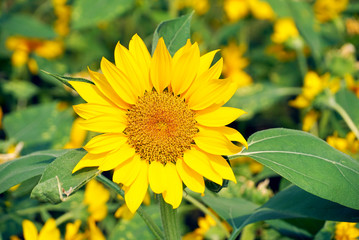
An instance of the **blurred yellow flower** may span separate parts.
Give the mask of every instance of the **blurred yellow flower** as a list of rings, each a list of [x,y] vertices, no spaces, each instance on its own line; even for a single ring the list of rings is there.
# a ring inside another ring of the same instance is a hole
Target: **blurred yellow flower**
[[[208,12],[208,11],[210,7],[208,0],[174,0],[177,2],[175,2],[177,9],[181,10],[181,9],[189,7],[193,8],[198,15],[202,15]]]
[[[54,219],[50,218],[50,219],[46,221],[45,225],[42,228],[39,233],[34,223],[33,223],[29,220],[25,220],[22,222],[24,239],[27,240],[50,240],[48,239],[55,240],[60,240],[60,232],[58,228],[56,227],[56,223]]]
[[[79,233],[79,229],[81,225],[81,220],[77,220],[73,223],[67,223],[66,225],[65,240],[82,240],[86,239],[86,234],[82,233]]]
[[[88,224],[89,228],[87,232],[86,233],[87,235],[86,239],[93,240],[106,240],[106,238],[102,232],[101,229],[98,228],[94,219],[93,218],[89,218],[88,220]]]
[[[78,119],[75,119],[72,125],[71,131],[70,134],[70,138],[69,142],[65,144],[64,148],[67,149],[74,148],[78,148],[82,147],[87,135],[87,131],[82,128],[80,124],[83,120],[80,118],[76,118]]]
[[[326,22],[335,18],[338,17],[341,12],[345,10],[349,1],[347,0],[317,0],[314,4],[314,10],[316,19],[317,19],[321,22]]]
[[[328,144],[337,149],[343,152],[348,154],[352,153],[354,154],[359,152],[359,140],[357,140],[355,134],[352,132],[347,133],[346,137],[344,138],[338,137],[338,133],[336,131],[332,136],[328,136],[326,140]]]
[[[333,81],[329,81],[331,76],[327,73],[320,77],[319,76],[316,72],[310,71],[306,74],[306,75],[304,79],[304,85],[302,89],[302,93],[301,94],[297,96],[297,98],[289,102],[289,105],[293,107],[300,108],[304,108],[309,106],[312,101],[318,94],[322,92],[325,87],[329,88],[333,93],[337,91],[339,86],[338,82],[336,80],[338,79],[333,79]]]
[[[358,35],[359,33],[359,21],[356,19],[352,18],[348,18],[345,23],[346,29],[348,34],[351,35]]]
[[[224,178],[236,182],[231,167],[221,155],[230,155],[238,152],[242,149],[230,141],[238,141],[247,147],[246,139],[236,130],[225,126],[244,114],[243,110],[221,106],[228,101],[237,89],[238,84],[231,79],[218,79],[222,70],[222,60],[210,67],[216,50],[201,56],[197,42],[193,44],[189,41],[171,57],[162,38],[160,38],[152,58],[139,35],[134,35],[129,44],[129,51],[119,43],[115,50],[115,65],[103,58],[100,66],[104,74],[90,71],[93,84],[82,82],[69,82],[87,103],[74,106],[74,110],[85,120],[80,124],[87,130],[104,133],[91,139],[84,147],[88,152],[76,166],[73,172],[88,166],[98,166],[101,171],[114,170],[113,181],[125,185],[125,201],[131,212],[135,212],[142,202],[150,185],[152,191],[163,196],[164,200],[176,209],[182,201],[183,183],[194,192],[203,193],[205,188],[203,176],[221,185]]]
[[[359,229],[356,227],[357,223],[341,222],[336,224],[335,237],[336,240],[357,240],[359,236]]]
[[[269,3],[265,2],[266,1],[254,0],[225,0],[224,3],[224,10],[227,16],[230,21],[236,21],[241,19],[245,17],[250,13],[252,13],[253,17],[263,20],[272,20],[275,18],[275,14]]]
[[[71,15],[71,7],[67,5],[66,4],[67,1],[61,0],[53,0],[54,10],[55,14],[57,18],[54,25],[55,32],[60,36],[64,36],[68,35],[70,31],[69,27]]]
[[[118,208],[114,215],[117,218],[121,218],[127,220],[128,220],[132,219],[135,213],[132,213],[129,208],[128,208],[126,204],[124,204]],[[144,199],[143,202],[144,205],[149,205],[150,203],[150,196],[148,191],[147,191]],[[119,195],[118,194],[118,198],[123,200],[123,198]],[[125,186],[122,188],[126,188]]]
[[[6,41],[6,46],[9,50],[14,51],[12,55],[11,61],[14,66],[21,66],[29,62],[29,54],[34,53],[41,57],[49,59],[55,58],[59,56],[63,53],[63,45],[62,41],[56,40],[46,40],[40,39],[28,38],[17,36],[10,36]],[[30,70],[36,71],[34,64],[30,62]]]
[[[106,217],[108,209],[106,204],[110,197],[110,193],[102,184],[97,181],[93,179],[94,180],[92,180],[86,184],[84,202],[88,207],[88,211],[90,214],[90,218],[95,220],[96,221],[100,221],[104,219]]]
[[[296,55],[295,51],[291,49],[286,49],[284,45],[282,44],[271,44],[265,50],[267,54],[272,55],[277,59],[280,61],[289,61],[295,59]]]
[[[247,157],[239,157],[241,158],[236,158],[231,160],[232,165],[234,166],[236,164],[249,164],[249,169],[252,174],[257,174],[263,170],[263,165],[260,163],[256,161],[251,158]]]
[[[275,43],[279,44],[283,44],[284,43],[290,39],[293,39],[299,37],[299,33],[294,21],[290,18],[281,18],[283,19],[278,19],[274,24],[274,32],[271,36],[271,40]]]
[[[238,45],[233,42],[230,42],[228,46],[223,48],[222,52],[223,60],[223,74],[225,78],[231,77],[232,79],[238,83],[238,87],[241,87],[249,85],[253,82],[252,78],[245,72],[243,70],[249,63],[248,59],[243,57],[243,53],[244,54],[246,50],[246,46],[242,45]]]
[[[348,74],[345,74],[344,78],[346,83],[346,85],[350,91],[351,90],[359,99],[359,81],[355,81],[352,75]]]
[[[317,121],[319,116],[319,114],[318,112],[314,110],[310,110],[305,116],[303,120],[303,124],[302,129],[303,131],[307,131],[307,132],[311,130],[314,125]]]

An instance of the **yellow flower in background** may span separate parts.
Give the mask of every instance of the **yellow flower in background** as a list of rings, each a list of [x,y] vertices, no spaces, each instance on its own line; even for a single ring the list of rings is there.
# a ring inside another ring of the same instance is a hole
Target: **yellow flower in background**
[[[294,21],[290,18],[281,18],[283,19],[278,19],[274,24],[274,32],[271,36],[271,40],[275,43],[280,44],[282,44],[291,39],[299,37],[299,33]]]
[[[87,103],[74,106],[74,110],[85,120],[80,124],[87,130],[104,133],[91,139],[84,147],[88,152],[75,167],[73,172],[85,167],[96,166],[103,171],[114,170],[113,181],[125,185],[125,201],[131,212],[135,212],[144,199],[149,185],[154,193],[161,194],[166,202],[177,208],[182,200],[182,183],[195,192],[203,193],[205,188],[203,177],[219,184],[225,179],[236,181],[231,168],[222,156],[238,153],[242,149],[230,141],[238,141],[247,147],[246,141],[238,131],[225,126],[244,114],[243,110],[221,106],[228,101],[237,89],[238,84],[231,79],[218,79],[222,70],[222,59],[210,67],[216,51],[209,52],[201,57],[197,43],[193,44],[189,41],[171,57],[162,37],[158,43],[152,58],[139,35],[134,35],[129,44],[129,50],[118,43],[115,50],[115,65],[103,58],[100,65],[103,74],[90,71],[93,84],[82,82],[69,82]]]
[[[319,115],[319,113],[318,112],[314,110],[310,110],[305,116],[303,120],[303,124],[302,129],[303,131],[307,131],[307,132],[311,130],[316,122],[317,122]]]
[[[316,19],[317,19],[321,22],[326,22],[338,17],[341,12],[345,10],[347,6],[349,1],[347,0],[317,0],[314,4],[314,10]]]
[[[87,232],[86,230],[86,239],[93,240],[106,240],[106,238],[102,232],[100,228],[98,228],[94,219],[93,218],[89,218],[88,220],[88,224],[89,228]]]
[[[328,86],[331,87],[329,83],[330,75],[328,74],[324,74],[324,75],[320,77],[316,72],[310,71],[306,74],[306,75],[304,79],[304,85],[302,89],[302,93],[301,94],[297,96],[297,98],[289,102],[289,105],[293,107],[300,108],[304,108],[309,106],[314,98],[320,93],[322,92],[324,88]],[[333,91],[337,89],[337,85],[333,86]]]
[[[341,222],[336,224],[335,237],[336,240],[357,240],[359,236],[359,229],[356,227],[357,223]]]
[[[62,37],[67,35],[70,31],[69,27],[71,16],[71,7],[67,5],[66,4],[67,1],[59,0],[53,0],[54,11],[57,18],[54,25],[55,32]]]
[[[359,99],[359,81],[355,81],[352,75],[348,74],[345,74],[344,79],[346,83],[346,85],[350,91],[351,90]]]
[[[246,46],[242,45],[238,45],[233,42],[230,42],[228,46],[223,48],[222,52],[223,60],[223,75],[226,77],[230,77],[235,81],[238,83],[239,87],[241,87],[249,85],[253,82],[252,78],[245,72],[243,70],[249,63],[248,59],[243,57],[243,53],[244,54],[246,50]]]
[[[72,125],[71,131],[70,134],[70,140],[69,142],[65,144],[64,148],[66,149],[75,148],[80,148],[84,142],[86,138],[87,134],[87,131],[83,129],[80,125],[81,121],[84,121],[80,118],[76,118],[78,119],[75,119]]]
[[[339,137],[337,132],[333,132],[335,133],[331,136],[328,136],[326,140],[328,144],[337,149],[345,153],[351,153],[355,154],[355,153],[359,152],[359,140],[357,140],[355,134],[352,132],[347,133],[346,137],[344,138]]]
[[[253,17],[263,20],[272,20],[275,18],[275,14],[269,3],[265,2],[266,1],[252,0],[225,0],[224,3],[224,10],[227,16],[230,21],[236,21],[245,17],[250,13],[252,13]]]
[[[66,225],[65,240],[81,240],[86,239],[86,234],[82,233],[79,233],[79,229],[81,225],[81,220],[77,220],[73,223],[67,223]]]
[[[348,34],[351,35],[359,35],[359,21],[356,19],[352,18],[348,18],[345,23],[346,29]]]
[[[128,220],[132,219],[134,215],[127,206],[128,205],[124,204],[123,205],[119,207],[116,211],[114,215],[117,218],[121,218],[127,220]],[[150,196],[148,191],[147,190],[145,197],[143,201],[143,204],[148,205],[150,205]],[[118,198],[123,200],[122,196],[118,195]],[[125,188],[127,187],[122,187]]]
[[[193,8],[198,15],[202,15],[208,12],[208,11],[210,7],[208,0],[175,0],[175,3],[178,10],[179,8],[179,10],[184,8],[189,7]]]
[[[110,197],[110,193],[102,184],[97,181],[93,179],[94,180],[92,180],[86,184],[84,202],[88,207],[88,211],[91,215],[90,218],[95,220],[96,221],[100,221],[104,219],[106,217],[108,209],[106,204]]]
[[[38,69],[36,62],[34,64],[35,59],[29,58],[30,54],[34,53],[41,57],[48,59],[52,59],[57,57],[61,55],[64,50],[62,41],[56,40],[49,40],[29,38],[17,36],[10,36],[6,41],[6,45],[7,49],[13,51],[12,58],[11,56],[12,65],[18,67],[28,63],[29,65],[29,69],[33,72],[37,71]]]
[[[47,239],[56,240],[60,240],[60,232],[58,228],[56,227],[56,223],[54,219],[50,218],[50,219],[46,221],[45,225],[42,228],[39,233],[34,223],[33,223],[29,220],[25,220],[22,222],[24,238],[26,240],[49,240]]]

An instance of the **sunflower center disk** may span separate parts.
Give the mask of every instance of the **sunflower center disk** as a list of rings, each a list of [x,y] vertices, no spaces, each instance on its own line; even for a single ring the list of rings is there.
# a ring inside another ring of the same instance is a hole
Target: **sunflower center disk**
[[[154,161],[158,161],[164,164],[169,161],[175,163],[177,159],[183,155],[184,151],[190,148],[194,135],[199,131],[196,127],[195,114],[180,97],[175,96],[171,93],[166,91],[159,93],[154,91],[148,92],[138,99],[137,103],[130,108],[127,113],[128,121],[128,125],[124,132],[128,137],[128,143],[133,147],[142,159],[150,162]]]

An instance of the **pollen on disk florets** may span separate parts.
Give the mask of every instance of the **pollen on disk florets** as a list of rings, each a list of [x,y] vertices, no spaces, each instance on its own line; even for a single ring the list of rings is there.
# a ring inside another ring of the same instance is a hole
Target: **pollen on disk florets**
[[[184,151],[190,148],[194,135],[199,131],[196,127],[195,114],[188,106],[181,97],[177,96],[170,92],[166,91],[160,92],[152,91],[146,93],[138,99],[137,103],[130,107],[127,114],[128,125],[124,132],[128,137],[128,144],[135,148],[136,152],[140,155],[141,159],[151,162],[158,161],[165,164],[169,161],[175,163],[177,159],[183,155]]]

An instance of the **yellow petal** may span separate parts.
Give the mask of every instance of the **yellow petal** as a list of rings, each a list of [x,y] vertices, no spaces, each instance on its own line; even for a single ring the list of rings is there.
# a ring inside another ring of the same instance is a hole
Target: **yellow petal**
[[[24,239],[27,240],[33,240],[37,239],[38,235],[38,231],[35,225],[29,220],[24,220],[22,223]]]
[[[125,201],[128,207],[132,213],[135,213],[138,208],[141,204],[146,194],[148,187],[148,164],[144,161],[140,161],[140,170],[138,175],[135,181],[126,189],[125,194]]]
[[[142,83],[144,86],[145,90],[149,91],[152,89],[152,85],[149,79],[149,72],[151,61],[151,56],[145,44],[140,37],[136,34],[132,37],[132,38],[129,44],[129,51],[133,56],[139,67],[144,74],[144,80],[143,78]]]
[[[228,101],[233,95],[237,89],[237,84],[231,79],[217,79],[209,81],[204,87],[198,89],[191,95],[189,97],[187,101],[190,109],[195,110],[202,110],[214,104],[222,105]]]
[[[189,51],[188,50],[192,45],[190,39],[187,39],[187,41],[185,45],[175,52],[174,56],[173,57],[173,61],[177,61],[184,53],[185,51]]]
[[[236,179],[232,170],[232,169],[225,159],[221,156],[217,155],[211,155],[211,160],[209,161],[211,165],[220,176],[225,179],[230,180],[236,183]]]
[[[110,132],[121,133],[127,126],[127,124],[124,119],[119,118],[119,119],[113,116],[104,115],[100,115],[102,116],[98,116],[85,120],[78,124],[84,128],[84,129],[95,132],[104,133]]]
[[[216,129],[220,132],[222,132],[230,141],[234,141],[238,142],[242,144],[248,149],[248,145],[247,142],[240,132],[239,132],[235,129],[228,127],[221,127],[217,128],[214,129]]]
[[[182,180],[186,186],[194,192],[203,193],[205,189],[205,186],[204,181],[202,176],[192,169],[191,169],[181,158],[177,160],[176,165],[177,171]]]
[[[126,103],[131,104],[135,104],[139,95],[139,89],[136,89],[136,85],[133,84],[130,79],[128,79],[126,75],[119,69],[105,58],[102,58],[101,65],[101,69],[103,72],[107,80],[110,84],[114,90]]]
[[[74,111],[81,117],[85,119],[96,117],[100,115],[118,115],[124,117],[126,113],[125,111],[114,106],[105,105],[101,105],[93,103],[84,103],[86,104],[82,104],[74,105],[73,107]]]
[[[207,128],[198,126],[199,131],[193,138],[197,146],[204,151],[205,151],[212,154],[219,155],[232,155],[237,153],[241,151],[241,148],[235,145],[230,141],[227,138],[224,134],[214,128]]]
[[[165,169],[163,164],[157,161],[153,161],[149,166],[149,183],[151,188],[153,192],[158,194],[162,193],[165,189],[165,180],[166,182],[165,175]]]
[[[129,105],[116,93],[107,80],[103,74],[97,72],[91,71],[88,67],[88,70],[90,74],[92,80],[98,88],[103,94],[105,96],[113,102],[114,104],[120,108],[124,109],[128,109]]]
[[[201,56],[200,60],[200,64],[198,72],[198,75],[200,75],[206,71],[210,68],[212,62],[215,55],[219,50],[215,50],[210,52],[205,54],[206,55]],[[216,78],[217,78],[220,76],[218,75]],[[222,71],[222,70],[223,69],[219,70]],[[222,62],[223,64],[223,61]]]
[[[181,179],[177,172],[176,166],[172,162],[168,162],[165,167],[166,180],[167,186],[166,190],[163,194],[164,201],[172,205],[175,210],[176,207],[177,209],[180,204],[182,200],[183,188]]]
[[[151,62],[150,73],[150,75],[151,81],[154,87],[157,91],[158,92],[162,92],[165,88],[169,86],[172,76],[172,60],[170,55],[167,49],[164,41],[162,37],[161,37],[158,42]]]
[[[214,79],[218,79],[220,76],[223,66],[223,58],[222,58],[214,64],[211,68],[206,70],[202,73],[198,73],[197,77],[196,78],[193,82],[191,86],[188,90],[188,91],[184,93],[184,98],[186,99],[188,98],[194,93],[205,86],[210,81]]]
[[[209,111],[203,110],[196,113],[196,117],[195,118],[198,123],[205,126],[213,127],[217,127],[226,125],[232,122],[238,118],[238,117],[247,112],[237,108],[227,107],[222,107],[218,109],[213,111]]]
[[[203,176],[212,181],[218,184],[222,185],[222,179],[220,175],[213,169],[209,162],[211,160],[210,155],[201,150],[196,146],[193,146],[190,150],[186,151],[183,158],[185,163],[192,169]]]
[[[84,147],[84,149],[93,154],[96,154],[116,150],[121,146],[128,140],[127,136],[121,133],[105,133],[107,134],[103,134],[93,137]]]
[[[101,165],[104,160],[106,153],[98,154],[94,154],[88,153],[80,160],[72,171],[72,174],[80,169],[87,167],[97,167]]]
[[[178,58],[173,58],[173,75],[171,80],[171,84],[173,91],[176,95],[180,94],[187,90],[194,80],[197,74],[200,60],[200,54],[197,42],[188,49],[184,51],[183,55]]]
[[[115,168],[119,165],[125,161],[129,159],[135,155],[135,149],[127,144],[128,143],[123,143],[120,145],[119,143],[118,150],[114,151],[115,152],[108,153],[104,161],[99,167],[99,169],[103,171],[107,171]]]
[[[143,94],[145,89],[144,86],[144,82],[148,85],[149,81],[148,74],[146,76],[146,73],[137,64],[137,63],[132,55],[127,48],[126,48],[119,43],[116,45],[115,52],[115,59],[116,65],[127,77],[138,91],[137,94],[141,95]]]
[[[113,181],[117,183],[121,183],[127,186],[131,185],[134,181],[138,181],[137,180],[140,169],[142,160],[140,159],[139,155],[134,155],[133,157],[125,161],[116,167],[113,176]]]
[[[86,102],[90,103],[94,103],[104,105],[113,105],[113,103],[104,95],[102,93],[94,84],[76,81],[68,81],[71,85],[76,91]]]

